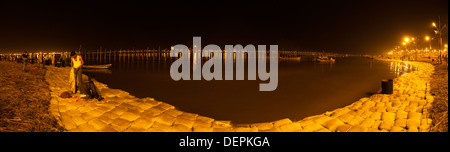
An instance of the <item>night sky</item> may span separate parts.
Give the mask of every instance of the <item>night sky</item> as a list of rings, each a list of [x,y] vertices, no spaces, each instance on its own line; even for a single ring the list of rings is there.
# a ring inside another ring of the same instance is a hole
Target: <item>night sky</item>
[[[202,36],[202,46],[209,44],[216,44],[222,48],[228,44],[279,45],[279,49],[286,50],[308,50],[357,54],[375,54],[385,52],[397,45],[405,35],[414,35],[421,37],[432,34],[431,22],[436,21],[440,14],[442,23],[448,24],[448,0],[381,0],[377,1],[361,0],[356,1],[338,0],[339,1],[289,2],[241,2],[237,1],[215,2],[198,1],[159,3],[150,1],[142,2],[132,2],[128,1],[116,2],[107,1],[103,2],[84,2],[78,1],[57,3],[40,1],[31,3],[24,2],[12,3],[0,1],[0,53],[28,50],[32,52],[38,50],[78,50],[80,44],[86,49],[97,49],[101,46],[106,49],[123,49],[170,48],[171,45],[182,44],[192,47],[192,36]],[[445,29],[444,42],[447,42],[448,33]]]

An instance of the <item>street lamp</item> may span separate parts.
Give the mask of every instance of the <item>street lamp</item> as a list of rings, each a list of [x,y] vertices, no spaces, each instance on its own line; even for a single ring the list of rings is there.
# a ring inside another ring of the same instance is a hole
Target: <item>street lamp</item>
[[[442,63],[442,56],[441,52],[442,48],[442,32],[446,27],[447,25],[445,24],[441,26],[440,17],[439,15],[438,17],[439,21],[437,25],[435,25],[437,24],[433,22],[432,24],[435,29],[434,28],[435,34],[438,34],[439,36],[438,42],[439,46],[439,63]]]
[[[403,55],[402,59],[403,61],[406,57],[407,51],[407,43],[409,40],[409,38],[405,38],[403,44],[405,47],[405,52],[404,50],[405,54],[404,52]]]

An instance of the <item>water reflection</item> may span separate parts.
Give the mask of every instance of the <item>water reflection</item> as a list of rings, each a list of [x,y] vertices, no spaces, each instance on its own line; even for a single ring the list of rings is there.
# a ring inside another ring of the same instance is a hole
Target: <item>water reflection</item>
[[[412,65],[405,62],[390,62],[390,72],[396,74],[396,76],[401,76],[409,72],[413,71],[417,71],[419,69],[416,67],[412,66]]]
[[[379,90],[380,80],[394,78],[402,73],[415,68],[410,66],[395,62],[387,62],[375,60],[368,61],[363,58],[338,58],[335,63],[327,63],[317,62],[302,55],[301,61],[289,59],[278,60],[279,64],[279,84],[277,90],[270,92],[262,92],[258,91],[260,81],[245,80],[237,81],[172,81],[169,70],[172,62],[179,58],[171,58],[166,55],[154,53],[137,54],[134,58],[123,54],[110,57],[113,65],[109,70],[112,72],[82,71],[89,76],[95,75],[98,81],[106,84],[112,88],[125,90],[134,96],[141,98],[148,97],[171,104],[183,111],[191,112],[218,119],[231,120],[237,123],[264,122],[276,120],[288,117],[294,119],[300,119],[311,115],[320,114],[326,111],[345,106],[372,92]],[[198,54],[191,56],[191,69],[208,61],[209,57],[202,57]],[[235,53],[222,55],[223,60],[232,59],[233,68],[229,68],[234,72],[238,57]],[[107,64],[104,62],[95,62],[94,57],[90,64]],[[244,71],[248,68],[248,63],[244,63]],[[244,78],[248,77],[247,72],[245,72]],[[235,73],[232,78],[236,80]]]

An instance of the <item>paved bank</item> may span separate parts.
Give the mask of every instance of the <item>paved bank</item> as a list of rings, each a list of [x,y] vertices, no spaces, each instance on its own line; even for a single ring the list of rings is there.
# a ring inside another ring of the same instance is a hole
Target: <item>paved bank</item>
[[[137,98],[122,90],[108,88],[106,84],[95,82],[107,103],[99,104],[91,100],[70,102],[74,99],[65,99],[57,96],[63,92],[70,90],[68,80],[69,68],[59,68],[49,67],[46,76],[46,81],[50,84],[51,96],[51,102],[50,111],[68,131],[95,131],[120,132],[124,131],[141,132],[192,132],[280,132],[294,132],[298,131],[309,132],[368,132],[389,131],[393,132],[402,131],[429,131],[431,120],[428,113],[434,98],[429,92],[430,88],[430,77],[434,70],[434,66],[428,63],[404,61],[420,69],[394,79],[394,93],[390,95],[376,94],[359,100],[350,105],[297,121],[293,121],[287,118],[270,122],[247,124],[237,124],[224,120],[218,120],[193,113],[181,111],[169,104],[149,98]]]

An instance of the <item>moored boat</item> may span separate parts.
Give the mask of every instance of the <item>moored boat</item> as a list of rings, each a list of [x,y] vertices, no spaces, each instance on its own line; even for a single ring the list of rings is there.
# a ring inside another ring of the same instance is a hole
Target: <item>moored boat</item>
[[[113,65],[111,64],[107,64],[103,65],[83,65],[83,68],[94,69],[107,69],[111,67]]]
[[[336,60],[334,58],[328,57],[319,57],[315,60],[318,62],[333,62]]]

